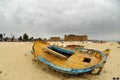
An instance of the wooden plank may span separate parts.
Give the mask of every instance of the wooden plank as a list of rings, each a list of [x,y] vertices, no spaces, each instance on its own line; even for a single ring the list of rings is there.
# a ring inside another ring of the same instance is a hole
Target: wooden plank
[[[67,59],[67,57],[59,53],[47,48],[44,48],[44,50],[45,50],[49,53],[55,56],[63,59]]]

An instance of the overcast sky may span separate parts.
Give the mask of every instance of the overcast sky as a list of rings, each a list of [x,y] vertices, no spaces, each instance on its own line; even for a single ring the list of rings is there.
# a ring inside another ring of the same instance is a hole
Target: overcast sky
[[[112,40],[120,40],[120,0],[0,0],[0,33],[6,33],[9,37],[11,33],[15,35],[17,37],[21,35],[23,35],[23,33],[27,33],[31,36],[38,37],[42,37],[48,38],[51,36],[59,36],[64,37],[64,34],[69,34],[84,35],[88,35],[90,39]]]

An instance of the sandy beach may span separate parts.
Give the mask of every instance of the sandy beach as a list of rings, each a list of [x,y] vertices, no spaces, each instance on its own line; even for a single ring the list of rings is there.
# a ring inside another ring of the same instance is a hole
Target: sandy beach
[[[87,48],[95,49],[99,50],[103,50],[107,48],[110,48],[112,51],[108,57],[107,62],[102,71],[100,75],[94,75],[86,73],[86,74],[73,75],[69,75],[63,74],[52,69],[51,69],[46,65],[41,62],[36,62],[32,61],[33,57],[32,52],[31,54],[32,48],[33,43],[31,42],[0,42],[0,80],[113,80],[113,77],[119,77],[120,79],[120,48],[117,47],[120,46],[120,45],[114,42],[101,43],[103,44],[89,42],[87,43],[73,42],[70,44],[78,44],[83,45]],[[53,44],[57,44],[62,45],[59,43],[50,43]],[[64,44],[69,44],[69,42],[68,42]]]

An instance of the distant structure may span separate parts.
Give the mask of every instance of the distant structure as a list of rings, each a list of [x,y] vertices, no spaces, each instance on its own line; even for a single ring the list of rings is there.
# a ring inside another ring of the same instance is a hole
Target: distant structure
[[[80,35],[82,36],[78,35],[65,35],[64,37],[64,41],[87,41],[88,39],[87,35]]]
[[[48,40],[51,41],[60,41],[60,37],[52,37]]]

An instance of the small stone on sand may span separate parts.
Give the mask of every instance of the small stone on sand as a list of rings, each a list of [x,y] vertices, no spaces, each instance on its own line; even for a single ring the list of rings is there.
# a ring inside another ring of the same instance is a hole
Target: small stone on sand
[[[1,74],[3,71],[0,71]]]

